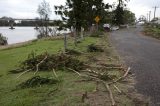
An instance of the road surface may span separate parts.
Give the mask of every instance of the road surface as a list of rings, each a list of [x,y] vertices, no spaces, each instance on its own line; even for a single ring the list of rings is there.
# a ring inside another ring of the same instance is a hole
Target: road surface
[[[136,84],[136,88],[138,91],[138,92],[150,97],[151,99],[152,104],[150,105],[156,106],[160,106],[160,40],[159,40],[142,35],[141,32],[143,29],[143,28],[139,26],[140,27],[134,28],[124,29],[122,30],[111,32],[110,36],[111,42],[116,49],[120,55],[120,56],[124,61],[127,65],[131,67],[134,74],[135,74],[137,82]]]

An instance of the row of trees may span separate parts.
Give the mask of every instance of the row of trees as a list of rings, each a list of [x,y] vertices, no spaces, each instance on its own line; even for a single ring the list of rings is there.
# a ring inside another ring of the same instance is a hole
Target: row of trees
[[[113,6],[107,3],[107,4],[102,1],[104,0],[66,0],[66,4],[65,5],[55,6],[55,13],[58,15],[60,15],[63,21],[64,23],[65,21],[65,27],[69,27],[73,26],[79,31],[81,27],[83,27],[87,30],[92,24],[95,24],[95,20],[94,20],[96,16],[99,16],[100,18],[100,24],[107,23],[115,24],[117,25],[134,23],[135,21],[135,14],[130,11],[126,9],[126,5],[128,1],[126,0],[118,0],[118,5],[114,9]],[[113,11],[110,11],[111,10]]]
[[[42,22],[40,21],[42,21],[41,18],[36,17],[38,18],[34,18],[36,19],[31,21],[29,20],[22,20],[16,23],[13,19],[14,18],[9,17],[5,17],[5,16],[1,18],[0,19],[0,26],[10,26],[11,20],[14,24],[14,26],[34,26],[38,25],[39,26],[43,26]],[[52,21],[47,24],[50,26],[54,26],[58,24],[56,23],[60,21],[58,20],[54,20],[56,21]]]

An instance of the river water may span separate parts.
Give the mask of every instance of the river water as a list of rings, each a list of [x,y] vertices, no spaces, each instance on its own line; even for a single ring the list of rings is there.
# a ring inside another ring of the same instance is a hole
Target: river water
[[[19,43],[31,40],[38,38],[37,37],[38,32],[33,28],[35,27],[13,27],[16,29],[12,30],[8,28],[10,27],[0,27],[0,33],[4,34],[2,35],[8,38],[8,44],[12,44]],[[62,32],[67,33],[63,31],[59,33],[64,33]]]

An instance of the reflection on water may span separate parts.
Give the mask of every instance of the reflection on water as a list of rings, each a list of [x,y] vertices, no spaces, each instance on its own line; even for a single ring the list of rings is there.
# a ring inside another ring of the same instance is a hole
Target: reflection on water
[[[15,29],[13,30],[9,29],[9,27],[0,27],[0,33],[1,33],[6,37],[8,38],[8,44],[11,44],[23,42],[31,40],[38,38],[37,37],[38,32],[33,28],[35,27],[15,27]],[[58,32],[61,33],[67,33],[70,31],[60,31],[62,32]]]
[[[39,33],[35,30],[34,31],[34,27],[15,27],[15,29],[13,30],[9,29],[9,27],[0,27],[0,33],[1,33],[6,37],[8,38],[8,44],[11,44],[23,42],[34,39],[36,39],[36,35]]]

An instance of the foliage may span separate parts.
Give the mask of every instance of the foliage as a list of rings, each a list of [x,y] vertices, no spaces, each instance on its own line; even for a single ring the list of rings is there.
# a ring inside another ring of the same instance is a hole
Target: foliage
[[[118,0],[118,4],[116,8],[113,12],[114,13],[113,22],[114,24],[119,25],[124,24],[124,20],[125,22],[124,18],[125,12],[124,14],[124,9],[126,6],[126,4],[127,0]]]
[[[143,32],[144,32],[145,35],[150,36],[155,38],[160,39],[160,25],[154,24],[148,24],[150,25],[146,25]]]
[[[103,3],[103,0],[67,0],[65,5],[63,6],[64,5],[59,6],[55,6],[56,11],[55,12],[56,14],[61,16],[62,20],[66,23],[66,27],[71,28],[69,27],[73,26],[78,30],[76,31],[80,31],[81,27],[88,28],[94,23],[95,23],[94,20],[96,16],[99,16],[102,21],[105,14],[103,13],[110,7],[109,4],[107,4]]]
[[[78,51],[73,49],[67,49],[66,52],[66,54],[71,55],[81,55],[81,52]]]
[[[55,69],[56,70],[64,70],[66,68],[75,69],[73,70],[79,71],[83,69],[84,69],[84,63],[76,59],[69,55],[63,54],[65,53],[55,54],[48,54],[47,52],[40,55],[36,55],[35,52],[32,52],[32,53],[28,55],[28,59],[27,59],[20,64],[20,69],[17,70],[21,70],[25,71],[31,69],[34,71],[37,70],[37,64],[39,64],[39,66],[38,67],[38,71],[46,71]],[[44,61],[45,56],[46,58]],[[43,62],[41,61],[44,60]],[[38,63],[42,63],[40,64]]]
[[[97,31],[92,33],[91,33],[90,37],[100,37],[104,34],[103,33],[102,31]]]
[[[125,24],[134,24],[136,19],[135,14],[130,11],[125,9],[124,11],[123,22]]]
[[[104,52],[104,51],[101,46],[93,44],[89,45],[88,46],[88,50],[86,51],[91,52]]]
[[[0,45],[7,45],[8,44],[7,39],[8,38],[4,37],[0,32]]]
[[[23,82],[16,87],[18,88],[25,89],[26,88],[39,87],[46,84],[57,84],[59,81],[55,79],[51,78],[53,79],[49,78],[44,78],[39,76],[35,76]]]

